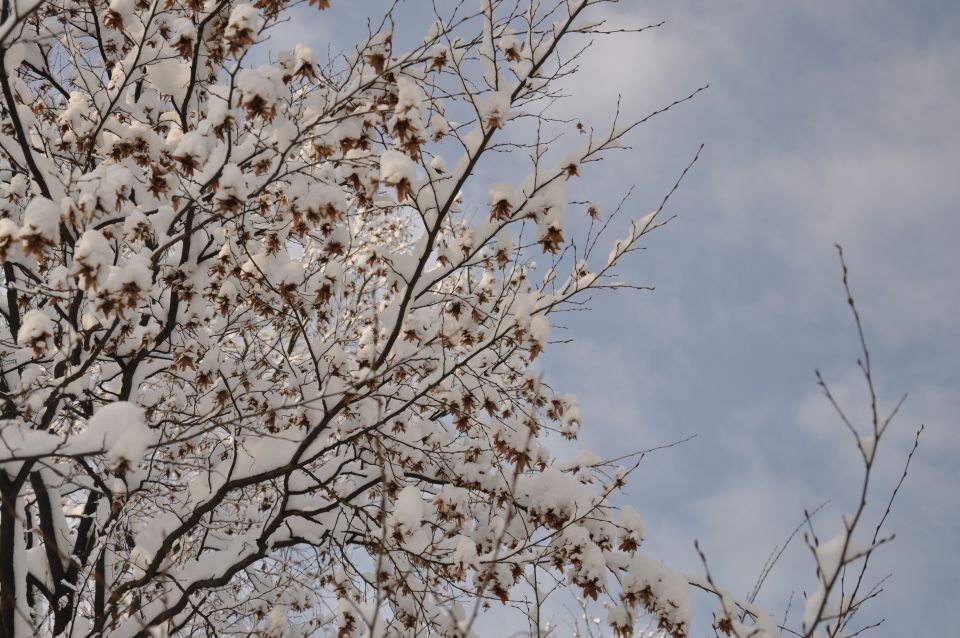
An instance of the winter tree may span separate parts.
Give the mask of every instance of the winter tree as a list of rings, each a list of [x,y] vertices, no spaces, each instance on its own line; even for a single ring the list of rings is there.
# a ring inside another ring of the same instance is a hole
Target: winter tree
[[[586,167],[619,147],[642,119],[616,118],[604,133],[549,120],[544,108],[559,97],[556,81],[573,71],[588,39],[616,30],[590,17],[597,0],[534,3],[485,0],[478,9],[442,2],[414,46],[397,50],[390,14],[353,50],[322,62],[308,46],[274,42],[266,64],[251,63],[294,2],[217,0],[3,0],[0,15],[0,259],[3,263],[0,332],[0,633],[4,636],[467,636],[482,609],[538,599],[545,583],[573,590],[584,599],[607,601],[610,630],[629,637],[647,620],[666,635],[687,636],[691,624],[690,586],[719,596],[718,630],[739,635],[778,636],[777,623],[749,602],[727,596],[711,579],[678,574],[643,552],[644,524],[636,510],[611,504],[636,462],[609,463],[590,455],[559,461],[545,447],[548,437],[576,438],[582,417],[573,396],[553,387],[534,362],[549,344],[552,314],[578,304],[588,290],[619,286],[612,276],[617,263],[664,223],[663,206],[631,223],[624,237],[607,241],[609,213],[571,200]],[[853,548],[852,528],[823,554],[820,597],[811,604],[801,632],[837,635],[866,592],[834,602],[837,574],[877,545]],[[526,160],[529,170],[508,183],[475,184],[478,169],[506,153]],[[566,215],[582,215],[591,231],[571,242]],[[548,126],[571,129],[560,142],[541,135]],[[547,636],[550,628],[535,618],[529,633]],[[466,192],[488,193],[486,201],[467,201]],[[330,2],[309,0],[318,12]]]

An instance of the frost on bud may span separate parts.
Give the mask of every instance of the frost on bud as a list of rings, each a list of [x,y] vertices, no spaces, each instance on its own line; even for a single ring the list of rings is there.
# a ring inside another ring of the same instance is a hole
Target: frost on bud
[[[555,254],[559,252],[564,242],[563,231],[561,226],[557,222],[552,222],[545,227],[541,233],[538,243],[542,246],[543,252]]]
[[[634,629],[635,615],[629,606],[621,604],[610,608],[608,612],[607,620],[614,632],[615,638],[632,638],[634,635]]]
[[[620,598],[624,603],[633,607],[641,606],[656,617],[659,628],[675,638],[684,638],[689,635],[689,631],[692,621],[692,605],[688,583],[684,577],[668,568],[661,563],[640,554],[636,554],[631,558],[625,574],[621,578],[621,587]]]
[[[416,181],[416,164],[406,155],[399,151],[388,149],[380,156],[380,174],[382,182],[396,188],[398,200],[402,202],[414,198],[414,192],[413,187]]]
[[[16,244],[19,238],[19,229],[15,223],[9,218],[2,218],[0,221],[0,261],[7,261],[11,250]]]
[[[355,608],[345,599],[341,599],[339,605],[337,616],[339,630],[337,634],[337,638],[352,638],[359,635],[360,628],[360,623]]]
[[[385,32],[374,35],[368,43],[366,55],[366,60],[374,69],[378,75],[384,73],[389,56],[390,47],[392,42],[392,32]]]
[[[237,75],[236,85],[240,93],[240,102],[246,111],[246,117],[250,119],[261,118],[266,121],[271,121],[277,114],[277,103],[285,92],[282,80],[282,71],[270,65],[263,65],[255,69],[241,69]]]
[[[106,28],[121,30],[132,20],[135,9],[135,4],[134,0],[111,0],[109,7],[103,17],[103,23]]]
[[[265,619],[263,638],[281,638],[287,635],[290,625],[288,615],[288,609],[282,605],[278,605],[272,609]]]
[[[23,347],[30,348],[35,357],[40,357],[47,351],[53,348],[54,324],[51,318],[41,310],[29,310],[22,318],[20,327],[17,336],[18,343]]]
[[[34,197],[24,211],[23,226],[19,235],[25,253],[42,259],[46,251],[56,245],[60,238],[60,207],[49,199],[42,197]]]
[[[488,191],[488,197],[490,204],[491,211],[490,216],[490,220],[504,221],[509,220],[516,205],[516,197],[513,189],[509,184],[496,183],[491,185]]]
[[[83,233],[77,242],[74,251],[73,275],[81,279],[83,289],[95,288],[105,274],[112,261],[112,252],[109,242],[99,230],[89,229]]]
[[[571,394],[565,394],[565,395],[553,398],[551,410],[547,412],[548,417],[555,419],[560,421],[560,433],[566,439],[570,440],[574,439],[578,436],[581,422],[581,411],[575,396]]]
[[[318,80],[315,70],[316,60],[312,48],[302,44],[296,44],[294,51],[292,72],[293,76],[298,76],[306,80]]]
[[[408,485],[401,490],[395,502],[394,521],[397,533],[404,538],[411,536],[422,526],[423,513],[423,501],[419,491],[416,487]]]
[[[197,169],[201,168],[206,161],[209,151],[209,141],[205,136],[196,131],[190,131],[181,137],[178,141],[172,156],[179,163],[181,168],[187,176],[192,176]]]
[[[522,58],[521,53],[524,49],[524,43],[514,35],[505,35],[498,41],[498,47],[505,55],[510,62],[519,62]]]
[[[460,536],[453,556],[453,560],[455,571],[457,578],[462,579],[468,570],[475,570],[479,569],[479,561],[475,542],[471,539],[464,536]]]
[[[220,178],[217,183],[217,191],[215,197],[218,212],[234,212],[242,206],[246,198],[246,189],[244,177],[237,165],[231,163],[223,167]]]
[[[430,164],[431,168],[439,175],[443,175],[447,170],[446,163],[442,156],[437,155],[431,159]]]
[[[133,256],[122,267],[112,266],[103,287],[103,293],[99,303],[99,309],[106,314],[117,313],[121,318],[125,318],[125,311],[136,309],[143,297],[151,289],[151,268],[146,259],[140,256]]]
[[[620,526],[622,531],[621,540],[619,547],[620,551],[633,552],[638,548],[645,538],[645,526],[643,520],[634,508],[628,505],[624,505],[620,511]]]
[[[500,91],[492,94],[489,98],[479,104],[478,108],[486,131],[503,128],[509,116],[510,102],[510,95],[504,91]]]
[[[239,4],[232,9],[224,35],[229,53],[234,56],[256,42],[256,35],[263,23],[256,8],[248,4]]]
[[[195,26],[190,18],[181,17],[173,22],[172,37],[170,44],[180,55],[183,59],[190,59],[193,54],[194,48],[197,38],[197,31]]]

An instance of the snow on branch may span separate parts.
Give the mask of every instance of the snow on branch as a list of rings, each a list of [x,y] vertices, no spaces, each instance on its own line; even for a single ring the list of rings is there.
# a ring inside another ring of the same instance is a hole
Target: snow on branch
[[[619,112],[606,135],[590,136],[548,167],[538,125],[550,122],[540,107],[557,98],[556,83],[575,70],[585,38],[629,30],[605,27],[593,0],[515,6],[492,0],[472,14],[458,3],[405,52],[392,32],[399,2],[352,51],[322,63],[308,46],[269,39],[293,8],[326,10],[329,0],[21,2],[10,0],[0,15],[0,261],[0,636],[136,637],[183,636],[472,636],[479,608],[514,604],[546,577],[582,597],[611,603],[608,624],[618,636],[631,636],[646,618],[677,638],[690,635],[692,612],[687,580],[644,552],[645,526],[639,512],[611,504],[644,454],[606,461],[586,453],[561,462],[546,447],[552,436],[574,439],[589,422],[573,395],[552,387],[539,357],[550,345],[556,313],[578,306],[590,290],[620,287],[615,268],[665,221],[665,207],[700,151],[652,213],[635,220],[603,261],[598,243],[613,226],[593,207],[585,242],[566,217],[592,163],[623,147],[634,128],[697,94],[623,125]],[[481,183],[487,162],[511,147],[533,149],[528,172],[497,183]],[[835,573],[870,553],[840,540],[819,550],[828,600]],[[882,428],[860,445],[869,460]],[[535,258],[552,261],[542,276]]]

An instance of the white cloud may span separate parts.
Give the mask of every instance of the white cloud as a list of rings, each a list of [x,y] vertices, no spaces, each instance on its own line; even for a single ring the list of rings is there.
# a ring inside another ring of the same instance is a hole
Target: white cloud
[[[611,14],[619,26],[669,20],[663,30],[601,41],[570,88],[569,113],[591,113],[601,125],[605,107],[622,92],[627,111],[646,113],[708,80],[712,86],[703,99],[655,121],[630,139],[638,149],[626,162],[608,164],[593,185],[601,187],[638,181],[642,191],[659,192],[684,154],[700,140],[707,141],[707,153],[677,197],[680,222],[649,241],[651,251],[633,261],[627,279],[658,285],[656,294],[594,305],[616,310],[574,326],[582,345],[570,357],[579,372],[569,380],[584,391],[586,420],[598,422],[598,446],[650,433],[702,432],[697,441],[653,459],[633,497],[647,506],[652,541],[675,560],[696,566],[689,541],[696,535],[718,551],[716,569],[738,587],[754,575],[755,563],[820,495],[836,498],[822,524],[837,526],[840,514],[857,504],[858,456],[850,438],[812,382],[812,367],[825,367],[838,397],[860,417],[865,407],[862,381],[854,367],[857,345],[843,300],[833,242],[843,242],[888,408],[903,390],[912,394],[889,437],[873,494],[886,496],[898,481],[916,423],[928,423],[926,437],[889,523],[899,540],[878,555],[877,576],[896,571],[876,612],[888,611],[891,635],[943,634],[947,626],[945,585],[960,567],[953,544],[960,502],[949,486],[957,484],[960,408],[954,394],[960,309],[959,182],[960,131],[955,122],[960,99],[960,55],[956,20],[938,20],[942,12],[905,12],[894,3],[725,3],[681,2],[651,7],[623,4]],[[770,581],[771,594],[813,582],[802,550]],[[744,523],[770,513],[753,527]]]

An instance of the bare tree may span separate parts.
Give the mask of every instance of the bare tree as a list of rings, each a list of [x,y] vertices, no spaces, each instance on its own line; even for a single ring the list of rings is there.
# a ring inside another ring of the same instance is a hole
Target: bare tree
[[[392,12],[353,51],[323,64],[302,44],[257,67],[246,61],[297,2],[213,0],[3,1],[0,16],[0,134],[2,299],[0,303],[0,633],[4,636],[321,636],[470,635],[480,608],[538,595],[537,574],[589,597],[611,599],[610,626],[628,636],[644,613],[660,631],[684,637],[690,628],[688,580],[640,552],[644,527],[638,513],[610,505],[639,457],[609,463],[590,456],[557,463],[542,444],[549,433],[576,438],[581,418],[574,397],[552,389],[532,364],[548,344],[551,314],[577,305],[586,290],[620,286],[611,276],[619,260],[662,223],[665,204],[634,222],[605,256],[597,248],[610,220],[591,206],[569,205],[568,186],[651,116],[623,123],[618,114],[607,132],[576,130],[579,145],[558,161],[540,126],[578,127],[549,121],[543,110],[558,97],[557,80],[573,72],[590,37],[612,31],[590,14],[603,0],[567,0],[548,5],[487,1],[474,13],[455,2],[408,51],[395,51]],[[464,193],[477,171],[503,153],[529,158],[529,173],[513,182],[488,185],[480,213],[465,208]],[[585,241],[569,242],[563,221],[569,208],[592,220]],[[541,275],[532,262],[542,253],[551,264]]]
[[[857,499],[850,513],[842,517],[839,533],[826,540],[821,540],[815,530],[813,518],[822,506],[811,512],[805,510],[803,523],[794,530],[782,547],[776,548],[763,568],[752,592],[742,600],[735,599],[717,585],[708,567],[706,555],[697,543],[696,549],[704,566],[705,578],[690,577],[689,584],[718,597],[720,605],[714,616],[714,629],[728,636],[743,638],[787,634],[804,638],[846,638],[859,635],[882,624],[884,619],[858,623],[857,615],[865,604],[879,595],[888,576],[877,579],[867,572],[876,549],[894,539],[892,535],[886,535],[885,527],[895,499],[906,477],[923,429],[922,425],[917,429],[912,447],[907,455],[899,480],[884,500],[880,515],[871,523],[867,505],[876,502],[869,494],[875,481],[877,450],[889,427],[906,398],[906,394],[885,413],[875,383],[872,361],[862,321],[848,279],[848,269],[841,247],[837,244],[846,303],[850,309],[858,341],[859,355],[856,362],[864,381],[868,406],[866,424],[859,424],[837,400],[820,371],[816,371],[816,382],[833,408],[843,428],[851,434],[862,463],[861,481],[855,486]],[[777,624],[755,605],[757,595],[789,543],[801,531],[815,563],[816,588],[805,594],[803,613],[798,627],[788,623],[792,600],[788,601],[783,621]]]

